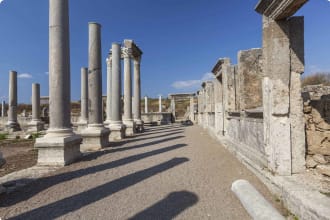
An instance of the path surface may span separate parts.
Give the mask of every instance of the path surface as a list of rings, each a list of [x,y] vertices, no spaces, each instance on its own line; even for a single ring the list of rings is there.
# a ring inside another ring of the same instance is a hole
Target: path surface
[[[263,184],[232,155],[208,135],[198,126],[183,127],[179,125],[149,127],[146,132],[135,137],[125,140],[122,144],[88,155],[81,161],[61,169],[50,175],[28,185],[16,192],[0,198],[0,218],[5,219],[114,219],[215,219],[250,219],[248,215],[230,189],[232,182],[238,179],[245,179],[249,181],[270,200],[273,199]]]

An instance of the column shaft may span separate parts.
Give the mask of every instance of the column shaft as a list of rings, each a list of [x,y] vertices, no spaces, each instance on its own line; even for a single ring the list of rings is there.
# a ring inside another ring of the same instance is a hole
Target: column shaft
[[[148,98],[146,95],[144,99],[145,99],[145,113],[148,113]]]
[[[89,23],[89,68],[88,73],[89,71],[88,77],[89,91],[88,91],[90,107],[89,112],[89,124],[103,124],[102,98],[102,92],[101,69],[101,26],[96,23]]]
[[[129,56],[125,56],[124,59],[124,120],[132,120],[132,91],[131,72],[131,60]]]
[[[40,119],[40,84],[36,83],[32,84],[32,120],[35,121],[39,121]]]
[[[17,72],[15,71],[10,71],[9,86],[9,107],[8,122],[11,123],[17,123]]]
[[[50,130],[67,129],[71,129],[70,112],[71,112],[70,101],[71,98],[70,93],[70,58],[69,35],[69,7],[68,0],[50,0],[49,3],[49,75],[49,98]]]
[[[89,121],[88,120],[88,68],[83,67],[82,69],[81,67],[81,114],[80,121],[85,122]]]
[[[115,124],[122,124],[121,105],[121,51],[120,44],[116,43],[112,43],[112,76],[111,89],[112,95],[111,93],[112,101],[111,99],[112,104],[111,109],[111,115],[112,123]]]
[[[107,63],[107,92],[106,109],[106,119],[110,124],[111,118],[111,108],[112,104],[111,93],[112,95],[111,89],[112,85],[111,87],[112,70],[112,59],[111,54],[110,54],[106,61]]]
[[[159,99],[159,112],[162,112],[162,97],[160,94]]]
[[[134,60],[134,104],[133,102],[134,108],[134,119],[137,120],[141,120],[141,102],[140,104],[141,96],[141,88],[140,69],[140,58]]]

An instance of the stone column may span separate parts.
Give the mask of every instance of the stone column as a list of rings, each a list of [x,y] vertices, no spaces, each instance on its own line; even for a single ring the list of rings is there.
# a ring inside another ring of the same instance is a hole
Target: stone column
[[[9,104],[8,117],[8,121],[6,125],[7,130],[11,132],[20,131],[21,129],[19,124],[17,120],[17,72],[15,71],[10,71],[9,78]]]
[[[49,3],[49,95],[50,103],[49,101],[50,122],[49,129],[44,137],[36,140],[35,146],[38,150],[38,165],[65,165],[72,162],[81,155],[79,150],[82,139],[72,131],[70,116],[71,111],[70,104],[70,57],[69,34],[69,0],[50,0]]]
[[[112,141],[117,140],[121,140],[124,138],[125,132],[125,127],[122,122],[121,103],[121,48],[120,44],[116,43],[112,43],[112,69],[111,92],[111,100],[112,104],[111,109],[111,122],[109,126],[111,132],[110,136],[110,140]]]
[[[161,114],[162,110],[162,97],[163,96],[159,95],[159,111]]]
[[[2,101],[2,114],[1,115],[3,119],[5,116],[5,101]]]
[[[81,151],[85,151],[98,150],[109,145],[108,141],[110,132],[109,129],[103,126],[102,96],[102,76],[101,69],[102,71],[101,58],[101,25],[97,23],[91,22],[89,24],[89,58],[88,81],[88,100],[89,104],[88,119],[88,127],[81,132],[83,139],[83,143],[81,147]]]
[[[77,124],[78,126],[78,131],[80,132],[85,129],[87,128],[88,120],[88,68],[82,66],[81,71],[81,112],[80,118]]]
[[[134,114],[134,120],[136,124],[136,130],[142,132],[144,129],[144,124],[142,120],[141,119],[141,86],[140,71],[140,67],[141,57],[136,57],[138,58],[134,59],[134,98],[133,103],[134,107],[134,111],[133,116]]]
[[[40,116],[40,84],[36,83],[32,84],[32,120],[28,125],[28,131],[31,132],[38,132],[42,130],[44,130],[44,123],[41,121]]]
[[[190,99],[190,113],[189,118],[193,123],[195,121],[194,116],[194,96],[191,96]]]
[[[135,126],[132,115],[132,90],[131,69],[131,59],[132,53],[131,49],[127,48],[123,48],[124,66],[124,109],[123,122],[126,127],[126,135],[128,136],[132,136],[135,132]]]
[[[173,96],[171,99],[171,108],[172,114],[174,118],[174,121],[176,117],[175,110],[176,112],[175,103],[175,99]]]
[[[111,105],[112,107],[111,100],[111,86],[112,68],[112,58],[111,49],[108,58],[106,59],[107,69],[107,91],[106,108],[106,121],[103,123],[108,126],[111,122]]]
[[[146,96],[144,97],[145,101],[145,114],[149,113],[148,112],[148,97]]]

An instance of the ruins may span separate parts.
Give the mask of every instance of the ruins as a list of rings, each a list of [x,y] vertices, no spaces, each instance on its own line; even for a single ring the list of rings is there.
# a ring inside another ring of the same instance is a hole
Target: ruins
[[[98,151],[107,147],[112,147],[114,142],[121,144],[124,139],[144,131],[146,125],[160,125],[183,121],[189,121],[202,127],[253,171],[283,202],[298,217],[326,219],[323,203],[324,197],[319,193],[315,196],[300,190],[298,195],[294,187],[301,189],[295,181],[308,171],[314,171],[321,175],[320,180],[325,194],[330,192],[329,178],[330,174],[330,87],[318,86],[301,87],[301,76],[304,72],[304,16],[293,16],[297,10],[305,4],[308,0],[280,0],[276,1],[260,0],[255,9],[262,17],[262,47],[238,51],[236,65],[227,57],[218,59],[211,71],[215,79],[202,82],[201,87],[196,93],[179,93],[169,94],[170,106],[167,110],[163,105],[162,94],[158,98],[158,111],[154,113],[150,106],[151,98],[147,96],[141,99],[141,67],[142,51],[132,39],[126,39],[121,43],[113,42],[106,59],[107,70],[105,108],[102,93],[102,63],[101,24],[93,22],[88,23],[88,67],[81,67],[81,89],[80,112],[73,115],[71,109],[70,81],[69,0],[49,0],[49,98],[40,96],[40,84],[32,83],[32,114],[29,119],[26,130],[17,117],[17,71],[10,71],[9,85],[8,118],[5,127],[9,133],[19,132],[42,135],[35,142],[35,147],[38,151],[38,166],[64,166],[74,162],[87,152]],[[311,200],[320,204],[317,208],[304,202],[309,195]],[[6,114],[4,101],[2,101],[1,117],[3,121]],[[183,103],[189,107],[179,112],[177,107]],[[44,100],[49,106],[49,115],[47,107],[40,108]],[[141,113],[141,101],[144,102],[144,112]],[[0,152],[0,165],[4,162]],[[45,122],[44,118],[49,118],[49,124]],[[44,137],[42,131],[46,131]]]

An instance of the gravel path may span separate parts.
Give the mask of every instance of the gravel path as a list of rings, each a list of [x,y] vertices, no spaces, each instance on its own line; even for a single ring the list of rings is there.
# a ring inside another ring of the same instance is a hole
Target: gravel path
[[[232,182],[238,179],[245,179],[251,182],[269,201],[273,199],[262,183],[233,156],[208,135],[198,126],[183,127],[179,125],[169,125],[148,128],[146,132],[124,141],[102,151],[89,154],[83,160],[59,170],[52,174],[30,184],[11,194],[0,197],[0,218],[5,219],[140,219],[231,219],[250,219],[248,215],[230,189]]]

